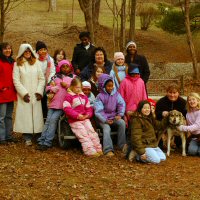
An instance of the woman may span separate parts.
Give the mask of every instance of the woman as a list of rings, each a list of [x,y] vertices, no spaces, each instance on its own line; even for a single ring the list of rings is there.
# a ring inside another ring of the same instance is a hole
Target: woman
[[[82,80],[83,81],[87,81],[91,78],[93,71],[97,65],[98,66],[99,66],[104,68],[107,74],[110,74],[111,68],[112,70],[112,63],[107,59],[107,55],[103,47],[99,47],[95,48],[95,49],[93,53],[91,62],[88,66],[83,69],[80,75],[80,76]]]
[[[0,46],[0,144],[5,144],[8,142],[17,142],[17,140],[16,139],[12,137],[12,116],[14,104],[14,102],[17,98],[16,93],[13,82],[13,78],[12,77],[14,60],[12,57],[12,49],[10,44],[8,43],[2,43]]]
[[[14,127],[14,131],[24,133],[23,135],[25,140],[25,144],[28,146],[32,145],[32,141],[33,134],[37,133],[41,133],[44,125],[43,120],[41,101],[44,89],[45,83],[45,79],[39,62],[36,58],[36,56],[30,44],[21,44],[18,54],[16,64],[15,62],[13,74],[14,84],[17,91],[18,100],[16,109],[16,113]]]
[[[138,55],[137,52],[137,46],[135,42],[131,41],[127,43],[126,48],[127,55],[125,57],[125,63],[131,63],[138,64],[140,75],[143,80],[145,83],[145,85],[148,81],[150,74],[149,66],[147,61],[146,57],[142,55]]]

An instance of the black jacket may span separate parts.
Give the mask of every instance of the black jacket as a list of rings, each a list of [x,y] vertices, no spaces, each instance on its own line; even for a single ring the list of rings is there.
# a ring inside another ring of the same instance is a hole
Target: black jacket
[[[94,45],[90,44],[90,47],[86,50],[84,46],[81,44],[77,44],[75,48],[74,49],[72,60],[72,64],[74,68],[74,70],[79,69],[80,69],[81,72],[91,61],[91,54],[94,50],[95,49]]]
[[[180,112],[185,116],[186,116],[186,102],[182,97],[178,97],[177,101],[173,102],[169,100],[167,96],[163,97],[159,100],[158,101],[156,104],[156,109],[155,111],[156,117],[159,121],[160,120],[164,117],[162,117],[162,113],[163,111],[167,111],[178,110]]]
[[[148,79],[149,79],[150,73],[149,67],[146,57],[142,55],[138,55],[136,52],[134,59],[133,63],[132,61],[131,63],[131,57],[128,55],[125,56],[125,61],[127,64],[132,63],[138,64],[139,66],[140,75],[144,82],[147,83]]]

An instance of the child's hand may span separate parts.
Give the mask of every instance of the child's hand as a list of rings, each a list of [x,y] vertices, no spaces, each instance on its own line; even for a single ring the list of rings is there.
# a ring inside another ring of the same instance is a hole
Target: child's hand
[[[144,160],[148,159],[147,158],[146,153],[145,153],[141,155],[141,159]]]
[[[169,112],[167,111],[163,111],[162,114],[163,117],[167,117],[169,114]]]
[[[67,88],[68,87],[67,83],[63,82],[60,82],[60,84],[63,88]]]
[[[127,114],[128,116],[132,116],[134,112],[132,111],[128,111]]]
[[[53,93],[57,93],[59,89],[58,86],[53,86],[52,88],[51,86],[51,90]]]
[[[113,124],[113,120],[107,120],[106,123],[110,125]]]
[[[82,116],[84,116],[84,120],[85,119],[89,118],[89,115],[87,114]]]
[[[116,121],[117,120],[120,120],[121,118],[121,116],[115,116]]]
[[[81,114],[79,114],[77,118],[77,119],[82,120],[86,119],[85,118],[85,116]]]

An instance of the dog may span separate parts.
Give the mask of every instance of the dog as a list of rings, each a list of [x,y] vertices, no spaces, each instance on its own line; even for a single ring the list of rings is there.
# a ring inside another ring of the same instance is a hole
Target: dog
[[[183,117],[182,113],[176,110],[173,110],[169,112],[169,124],[167,128],[167,156],[170,156],[170,145],[172,137],[176,136],[180,136],[182,141],[182,156],[186,156],[186,143],[187,133],[178,130],[177,127],[181,125],[186,125],[186,121],[184,115]]]

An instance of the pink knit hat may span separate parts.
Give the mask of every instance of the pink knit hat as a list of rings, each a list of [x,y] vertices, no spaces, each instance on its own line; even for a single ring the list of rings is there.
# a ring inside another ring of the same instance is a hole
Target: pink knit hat
[[[121,59],[125,59],[124,54],[121,52],[115,52],[114,55],[114,61],[115,61],[121,58]]]
[[[72,72],[74,71],[73,67],[70,61],[66,60],[63,60],[59,62],[57,67],[58,69],[57,73],[58,72],[60,72],[60,69],[62,65],[68,65],[70,67]]]

